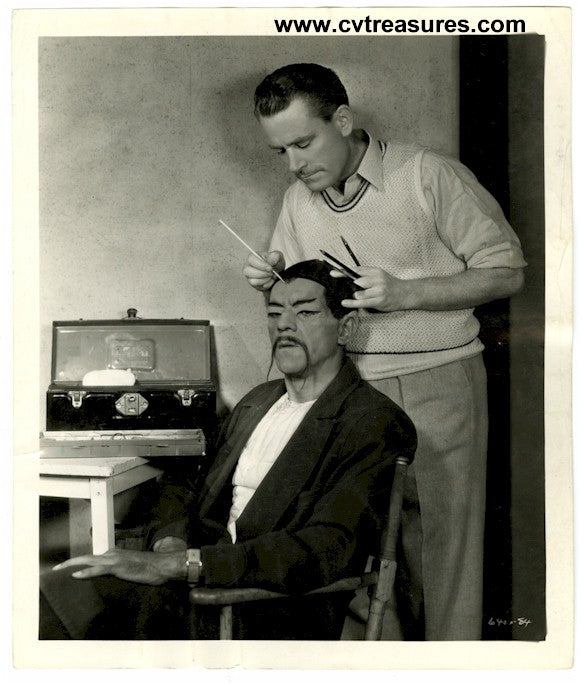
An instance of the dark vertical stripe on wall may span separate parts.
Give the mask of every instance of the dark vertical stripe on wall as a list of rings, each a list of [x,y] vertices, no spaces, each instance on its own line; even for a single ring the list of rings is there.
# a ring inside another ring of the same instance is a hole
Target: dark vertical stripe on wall
[[[481,323],[481,339],[485,345],[484,357],[488,376],[489,408],[489,439],[484,579],[484,638],[502,640],[512,637],[512,558],[510,509],[511,505],[509,354],[509,301],[501,300],[477,308],[476,313]],[[460,38],[460,158],[499,202],[508,218],[509,214],[508,149],[508,76],[507,39],[503,37]]]
[[[543,640],[546,635],[545,587],[546,583],[545,518],[544,384],[545,280],[545,199],[544,156],[544,104],[545,36],[533,34],[508,37],[509,75],[509,153],[510,215],[511,223],[520,238],[527,263],[524,291],[510,301],[511,334],[510,342],[511,438],[511,525],[512,529],[513,591],[513,637],[527,641]]]

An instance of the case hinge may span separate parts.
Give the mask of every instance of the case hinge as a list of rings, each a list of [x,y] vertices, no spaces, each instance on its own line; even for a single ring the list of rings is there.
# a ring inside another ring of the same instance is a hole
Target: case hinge
[[[138,416],[148,408],[148,401],[143,396],[138,393],[133,392],[131,393],[125,393],[116,401],[115,406],[119,413],[125,416]]]
[[[177,391],[180,398],[183,406],[192,406],[192,400],[196,395],[195,390],[191,389],[182,389]]]
[[[86,391],[69,391],[67,394],[70,399],[72,403],[73,408],[79,409],[81,406],[84,398],[87,393]]]

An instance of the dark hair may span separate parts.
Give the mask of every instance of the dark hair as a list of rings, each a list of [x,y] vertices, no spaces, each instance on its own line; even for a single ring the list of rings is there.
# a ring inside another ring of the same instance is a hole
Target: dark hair
[[[255,104],[254,111],[256,117],[265,116],[271,116],[287,108],[294,97],[303,97],[318,116],[329,122],[339,106],[349,104],[346,90],[335,72],[328,68],[317,64],[309,63],[300,63],[285,66],[278,69],[263,79],[256,89],[254,100]]]
[[[316,282],[323,286],[325,290],[325,297],[326,303],[335,318],[339,319],[351,311],[340,304],[343,299],[353,299],[354,288],[353,284],[349,279],[344,277],[336,278],[329,275],[332,267],[323,261],[315,259],[297,263],[280,272],[280,276],[287,282],[298,278],[302,278]]]

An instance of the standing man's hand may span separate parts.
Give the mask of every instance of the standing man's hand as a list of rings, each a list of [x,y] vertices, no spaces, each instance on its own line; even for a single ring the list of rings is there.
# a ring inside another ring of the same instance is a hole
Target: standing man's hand
[[[353,299],[343,300],[342,305],[348,308],[363,308],[371,311],[386,312],[409,310],[446,311],[473,308],[500,298],[506,298],[520,291],[524,281],[522,268],[469,268],[464,271],[448,276],[402,279],[392,276],[379,267],[351,267],[361,276],[354,280],[354,285],[360,289],[354,293]],[[337,277],[343,276],[340,272],[333,269],[331,275]]]
[[[279,251],[273,251],[259,253],[263,259],[259,259],[251,253],[248,257],[247,263],[243,270],[243,274],[248,280],[251,286],[262,291],[268,290],[272,286],[276,279],[274,275],[274,270],[278,272],[282,271],[285,267],[285,260],[283,254]]]
[[[351,268],[359,274],[360,278],[354,280],[354,284],[359,288],[354,294],[354,298],[350,300],[343,300],[342,305],[347,308],[362,308],[384,312],[390,312],[413,308],[409,302],[409,282],[392,276],[380,268],[374,267],[360,266]],[[340,271],[332,270],[331,275],[337,277],[344,276]]]

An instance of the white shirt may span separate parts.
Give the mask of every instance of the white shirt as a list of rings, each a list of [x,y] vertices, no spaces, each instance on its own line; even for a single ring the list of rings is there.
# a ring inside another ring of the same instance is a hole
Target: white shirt
[[[233,497],[227,527],[234,543],[237,537],[236,528],[236,522],[258,487],[313,404],[315,400],[302,403],[294,402],[285,394],[274,404],[258,424],[249,439],[241,454],[232,480],[233,488]]]

